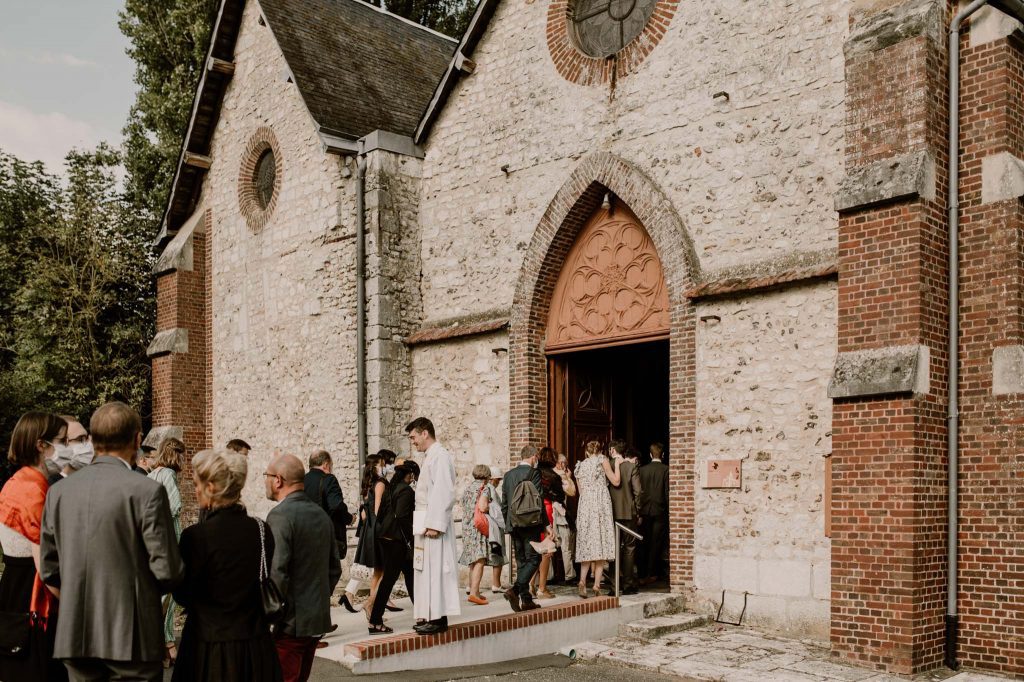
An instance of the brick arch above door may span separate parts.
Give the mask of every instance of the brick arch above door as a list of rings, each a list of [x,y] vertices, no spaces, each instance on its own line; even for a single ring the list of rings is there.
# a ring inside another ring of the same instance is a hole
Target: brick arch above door
[[[563,264],[586,222],[600,209],[605,193],[610,193],[630,209],[648,233],[662,265],[669,312],[670,416],[670,519],[671,583],[674,591],[683,591],[692,585],[695,407],[695,314],[686,292],[700,280],[700,268],[688,231],[668,198],[646,174],[628,161],[610,153],[602,152],[585,157],[554,195],[535,229],[523,260],[513,301],[509,329],[510,448],[514,454],[525,444],[544,444],[547,438],[547,363],[545,341],[552,297]]]

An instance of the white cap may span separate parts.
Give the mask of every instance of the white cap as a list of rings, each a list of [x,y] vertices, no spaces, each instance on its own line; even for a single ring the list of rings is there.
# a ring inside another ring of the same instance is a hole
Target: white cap
[[[500,468],[496,466],[490,466],[490,477],[493,479],[499,479],[503,478],[503,474]]]

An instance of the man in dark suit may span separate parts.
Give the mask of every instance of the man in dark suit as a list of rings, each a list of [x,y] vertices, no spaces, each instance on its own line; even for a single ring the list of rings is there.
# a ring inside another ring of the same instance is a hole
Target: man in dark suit
[[[63,659],[71,680],[98,680],[111,679],[160,680],[164,645],[161,597],[181,580],[183,572],[167,495],[162,484],[133,472],[130,465],[141,442],[141,421],[137,412],[121,402],[111,402],[95,411],[89,424],[96,456],[94,462],[49,491],[41,522],[40,575],[46,584],[63,592],[56,632],[55,658]]]
[[[326,450],[319,450],[309,456],[309,470],[304,479],[305,492],[309,499],[320,506],[328,515],[332,522],[333,530],[330,537],[337,542],[337,547],[340,560],[344,559],[347,552],[345,534],[345,524],[340,517],[342,513],[340,509],[344,504],[343,494],[337,478],[332,472],[333,465],[331,456]]]
[[[540,607],[533,599],[529,589],[530,581],[540,565],[540,556],[529,543],[539,541],[545,525],[543,505],[541,509],[542,524],[531,527],[516,527],[512,519],[511,506],[517,487],[526,480],[536,487],[538,499],[541,492],[541,473],[536,467],[539,451],[536,446],[528,445],[521,449],[519,464],[506,473],[503,479],[501,505],[506,529],[510,529],[517,568],[515,584],[504,592],[504,596],[515,612],[532,610]]]
[[[639,532],[639,513],[642,495],[642,487],[635,459],[629,457],[623,440],[612,440],[609,444],[609,454],[612,458],[625,457],[619,464],[620,481],[619,486],[609,486],[614,518],[616,522],[635,532]],[[638,541],[632,534],[620,530],[619,541],[621,594],[634,594],[638,592],[638,584],[636,574],[636,558]]]
[[[660,443],[655,443],[650,446],[649,454],[644,458],[648,461],[639,470],[641,485],[644,491],[640,512],[642,518],[641,533],[644,538],[641,548],[641,561],[640,566],[641,584],[646,585],[656,582],[659,575],[659,564],[666,545],[668,520],[668,467],[662,460],[664,453],[664,446]]]
[[[285,682],[303,682],[308,679],[317,645],[323,635],[331,630],[330,599],[342,573],[336,543],[322,541],[333,532],[330,519],[322,509],[308,498],[304,491],[304,471],[300,460],[293,455],[285,454],[272,459],[265,473],[267,498],[280,502],[266,517],[274,537],[275,547],[271,569],[271,578],[280,590],[285,602],[285,614],[275,628],[274,638]]]

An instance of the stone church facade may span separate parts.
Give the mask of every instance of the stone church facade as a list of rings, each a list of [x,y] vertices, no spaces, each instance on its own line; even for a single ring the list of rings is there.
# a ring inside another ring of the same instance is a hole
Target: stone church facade
[[[521,445],[551,443],[574,457],[582,439],[629,435],[640,448],[662,439],[670,455],[671,590],[688,595],[692,609],[729,614],[795,634],[829,640],[836,655],[901,674],[937,667],[947,650],[947,202],[946,31],[955,5],[935,0],[728,1],[700,6],[671,0],[600,3],[587,0],[482,0],[464,37],[451,40],[354,0],[224,0],[159,241],[157,335],[152,345],[156,434],[180,433],[192,452],[240,436],[254,446],[244,502],[264,514],[262,471],[274,451],[330,450],[350,506],[356,493],[358,445],[408,452],[402,425],[413,416],[431,416],[466,481],[474,463],[506,466]],[[975,13],[961,37],[961,279],[958,658],[965,665],[1024,674],[1024,525],[1021,456],[1024,264],[1020,241],[1024,164],[1019,114],[1024,57],[1021,26],[993,8]]]

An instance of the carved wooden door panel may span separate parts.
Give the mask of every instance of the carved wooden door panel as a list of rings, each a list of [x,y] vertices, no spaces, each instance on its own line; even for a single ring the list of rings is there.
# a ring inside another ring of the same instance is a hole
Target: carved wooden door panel
[[[612,382],[611,373],[597,363],[583,362],[571,362],[568,367],[568,413],[569,457],[572,464],[584,457],[586,443],[595,439],[605,447],[611,438],[613,421],[612,402]]]

